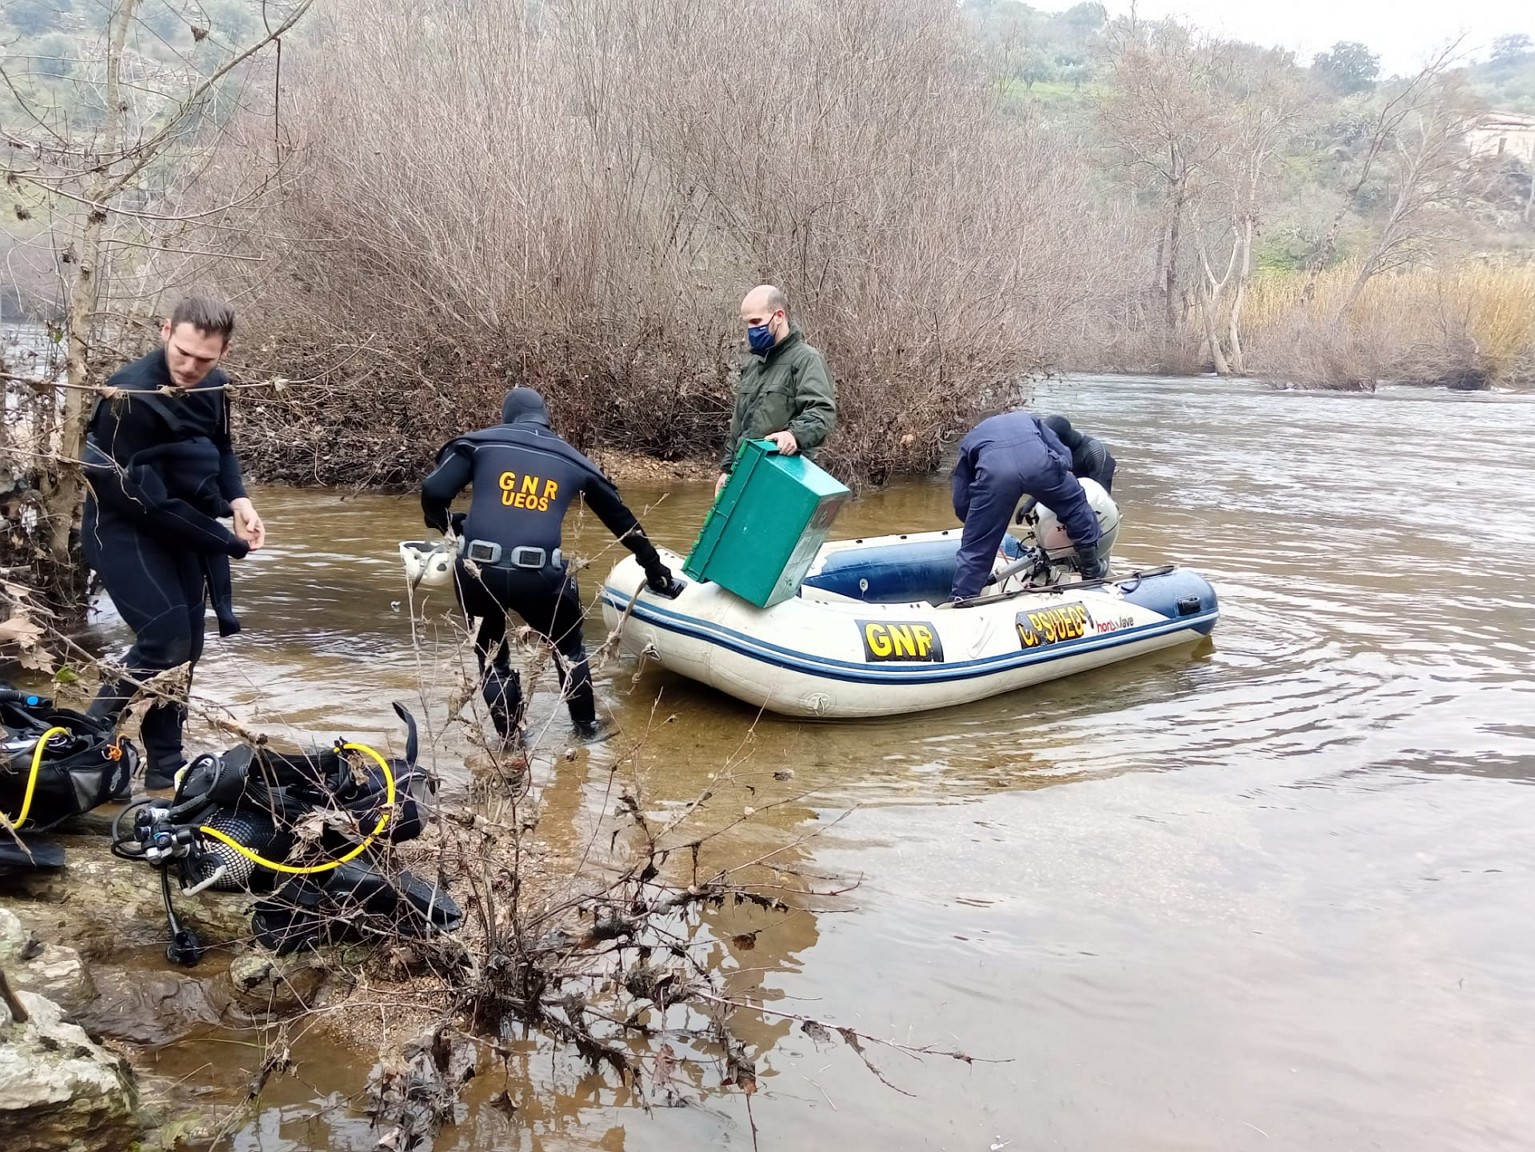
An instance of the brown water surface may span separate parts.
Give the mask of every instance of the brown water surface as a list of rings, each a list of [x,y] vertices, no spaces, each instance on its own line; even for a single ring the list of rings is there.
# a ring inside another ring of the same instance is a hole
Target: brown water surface
[[[1125,665],[952,711],[838,726],[763,718],[712,691],[620,659],[599,670],[599,696],[629,739],[644,733],[652,805],[686,802],[727,759],[745,754],[761,810],[730,842],[739,859],[787,845],[782,858],[859,887],[824,911],[766,919],[753,951],[719,950],[775,1003],[903,1042],[958,1048],[994,1064],[875,1055],[902,1095],[873,1079],[854,1054],[768,1020],[740,1025],[762,1047],[754,1112],[763,1148],[1136,1149],[1524,1149],[1535,1146],[1535,688],[1535,398],[1401,390],[1365,396],[1282,393],[1205,380],[1070,379],[1038,389],[1037,407],[1067,414],[1117,452],[1122,558],[1193,565],[1216,584],[1224,613],[1212,647]],[[465,739],[442,724],[451,630],[424,623],[416,646],[394,544],[421,532],[415,499],[261,490],[272,546],[238,568],[237,599],[247,631],[211,647],[196,688],[256,727],[399,743],[388,700],[404,698],[429,717],[438,767],[461,779]],[[508,1075],[483,1076],[438,1149],[634,1149],[752,1147],[742,1097],[708,1091],[698,1107],[650,1110],[529,1041]],[[369,1063],[314,1046],[235,1142],[236,1149],[371,1149],[378,1136],[351,1107]],[[857,501],[838,519],[838,536],[951,525],[946,488],[940,483],[907,483]],[[685,552],[708,504],[708,485],[624,491],[656,540]],[[552,811],[575,814],[602,804],[616,741],[539,775]],[[225,1035],[162,1054],[181,1073],[251,1062]],[[556,743],[567,731],[546,689],[533,708]],[[589,602],[615,553],[606,551],[582,585]],[[575,838],[582,821],[545,818],[545,834]],[[582,551],[609,546],[598,525],[578,533]],[[520,1108],[513,1114],[486,1102],[503,1087]],[[103,618],[102,641],[123,642],[121,627]]]

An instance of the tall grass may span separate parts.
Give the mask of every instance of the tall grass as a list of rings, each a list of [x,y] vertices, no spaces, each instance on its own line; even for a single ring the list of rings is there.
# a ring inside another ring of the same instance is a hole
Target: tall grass
[[[1254,280],[1244,318],[1251,365],[1259,375],[1307,386],[1371,388],[1378,382],[1443,384],[1456,388],[1476,388],[1535,381],[1535,266],[1468,262],[1447,268],[1410,270],[1374,277],[1346,315],[1341,309],[1358,270],[1348,266],[1323,272],[1311,307],[1302,306],[1304,276],[1298,273],[1265,273]]]

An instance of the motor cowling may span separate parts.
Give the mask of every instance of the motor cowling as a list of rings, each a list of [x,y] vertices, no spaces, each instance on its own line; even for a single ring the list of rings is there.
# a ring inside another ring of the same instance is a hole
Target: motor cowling
[[[1057,514],[1042,504],[1035,504],[1032,510],[1025,515],[1025,524],[1029,529],[1033,544],[1051,561],[1070,560],[1078,551]],[[1098,549],[1099,558],[1108,560],[1116,539],[1121,517],[1117,505],[1112,498],[1095,480],[1084,479],[1079,481],[1099,524],[1101,533]]]

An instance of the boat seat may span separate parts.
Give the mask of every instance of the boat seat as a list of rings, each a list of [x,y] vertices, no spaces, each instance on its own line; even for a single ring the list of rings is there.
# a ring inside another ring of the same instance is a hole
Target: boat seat
[[[866,603],[944,602],[949,598],[956,567],[959,535],[950,538],[840,550],[827,556],[819,572],[807,577],[802,584]]]

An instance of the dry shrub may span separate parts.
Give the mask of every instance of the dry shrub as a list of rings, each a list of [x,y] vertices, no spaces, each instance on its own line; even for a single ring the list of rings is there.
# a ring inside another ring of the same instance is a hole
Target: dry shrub
[[[722,443],[740,334],[735,307],[759,280],[780,283],[809,339],[826,353],[839,387],[840,425],[824,460],[850,479],[932,467],[946,439],[1070,344],[1104,296],[1123,292],[1122,263],[1093,215],[1075,146],[1001,110],[955,8],[938,0],[856,0],[833,6],[786,0],[741,9],[689,0],[581,0],[555,7],[510,0],[464,5],[452,0],[340,0],[287,75],[293,95],[284,116],[298,179],[269,224],[281,237],[279,276],[236,284],[260,339],[246,346],[247,368],[319,383],[271,398],[254,454],[265,476],[347,482],[413,480],[441,439],[492,417],[505,386],[525,382],[548,394],[557,425],[579,444],[617,446],[670,458],[712,452]]]
[[[1302,307],[1303,277],[1297,274],[1270,274],[1256,278],[1247,311],[1251,359],[1260,374],[1305,386],[1369,389],[1381,381],[1474,388],[1517,382],[1535,377],[1535,267],[1476,263],[1440,270],[1422,268],[1373,277],[1348,313],[1339,312],[1355,281],[1357,269],[1342,266],[1321,275],[1313,308]]]

